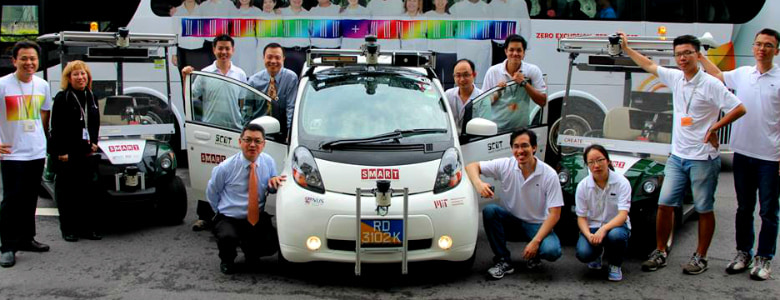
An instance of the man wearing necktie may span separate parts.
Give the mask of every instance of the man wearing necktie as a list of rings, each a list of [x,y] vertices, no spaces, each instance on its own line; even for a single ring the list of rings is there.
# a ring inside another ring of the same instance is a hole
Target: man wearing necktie
[[[263,249],[277,249],[278,241],[267,238],[271,236],[275,237],[275,230],[271,224],[271,216],[263,211],[266,197],[265,192],[275,193],[285,180],[286,176],[277,176],[275,162],[268,154],[262,153],[265,143],[264,129],[259,125],[250,123],[245,126],[238,142],[242,151],[230,157],[214,168],[206,190],[208,199],[216,215],[213,233],[216,237],[221,261],[220,271],[225,274],[230,274],[236,271],[234,259],[237,255],[236,247],[241,247],[248,265],[255,265],[264,253]],[[276,243],[272,245],[263,243]]]
[[[270,43],[264,48],[263,53],[265,69],[253,75],[249,79],[249,85],[256,89],[265,93],[270,97],[277,101],[273,106],[273,116],[279,120],[281,124],[287,126],[280,131],[286,133],[291,126],[295,102],[296,93],[299,81],[296,73],[288,69],[284,68],[284,51],[280,44],[276,43]],[[253,116],[254,118],[262,116],[262,112],[256,112]]]

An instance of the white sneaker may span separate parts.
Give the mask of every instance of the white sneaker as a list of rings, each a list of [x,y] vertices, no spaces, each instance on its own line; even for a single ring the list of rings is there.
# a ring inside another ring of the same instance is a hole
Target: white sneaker
[[[756,256],[754,262],[753,267],[751,270],[750,275],[751,279],[762,281],[770,278],[771,274],[771,259],[765,258],[767,257]]]
[[[738,251],[738,252],[734,259],[727,265],[726,272],[729,274],[735,274],[743,272],[747,270],[751,267],[752,262],[750,253],[742,251]]]

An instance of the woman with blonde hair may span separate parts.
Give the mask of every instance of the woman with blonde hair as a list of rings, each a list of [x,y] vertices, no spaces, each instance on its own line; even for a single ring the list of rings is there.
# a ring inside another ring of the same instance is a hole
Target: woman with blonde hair
[[[62,72],[61,91],[55,96],[52,112],[48,150],[56,175],[54,196],[60,215],[60,227],[63,238],[69,242],[76,242],[80,236],[88,239],[97,240],[102,238],[97,232],[96,216],[97,194],[98,189],[95,179],[98,158],[92,155],[98,150],[97,142],[100,123],[100,117],[97,100],[91,90],[92,78],[88,65],[84,61],[76,60],[68,63]]]

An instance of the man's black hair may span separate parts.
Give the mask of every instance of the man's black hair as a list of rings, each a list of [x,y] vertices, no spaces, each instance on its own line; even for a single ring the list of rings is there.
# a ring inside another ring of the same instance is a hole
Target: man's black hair
[[[472,73],[476,72],[474,62],[469,59],[463,58],[465,59],[460,59],[456,61],[453,65],[453,70],[459,63],[463,62],[467,62],[471,68]]]
[[[18,54],[21,49],[34,49],[39,57],[40,57],[41,50],[40,46],[36,43],[32,41],[28,41],[27,40],[23,41],[16,42],[12,49],[13,58],[16,59],[18,58]]]
[[[260,131],[264,139],[265,137],[265,131],[263,127],[261,125],[253,123],[247,123],[244,127],[241,134],[241,137],[243,137],[245,132],[248,131]]]
[[[780,34],[776,30],[769,28],[765,28],[763,29],[757,33],[755,37],[757,37],[762,34],[774,37],[776,41],[774,45],[776,49],[778,46],[778,42],[780,42]]]
[[[505,51],[508,48],[510,43],[515,42],[520,42],[522,45],[524,51],[528,51],[527,45],[527,41],[521,36],[517,34],[511,34],[506,38],[503,47]]]
[[[690,35],[683,35],[679,36],[673,40],[673,48],[675,48],[679,45],[689,44],[692,45],[696,52],[699,52],[701,47],[701,43],[697,37]]]
[[[266,53],[267,49],[272,48],[279,48],[283,50],[283,47],[278,43],[274,42],[266,45],[263,50],[263,57]],[[284,51],[282,51],[283,53],[284,56]]]
[[[536,147],[537,145],[537,135],[531,130],[526,127],[523,127],[513,132],[510,137],[510,144],[514,142],[515,139],[519,136],[524,134],[528,135],[529,139],[529,141],[532,147]]]
[[[217,47],[218,42],[223,41],[229,41],[231,45],[231,47],[234,47],[234,40],[233,38],[226,34],[220,34],[213,39],[213,42],[212,47],[215,48]]]

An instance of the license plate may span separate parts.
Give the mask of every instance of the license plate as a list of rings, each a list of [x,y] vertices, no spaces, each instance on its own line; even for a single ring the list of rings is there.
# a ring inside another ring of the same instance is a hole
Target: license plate
[[[360,234],[361,238],[361,247],[398,247],[402,246],[403,240],[403,220],[397,219],[361,219],[361,230]]]

